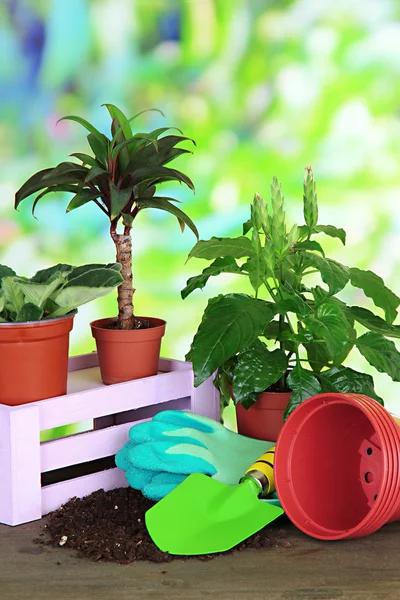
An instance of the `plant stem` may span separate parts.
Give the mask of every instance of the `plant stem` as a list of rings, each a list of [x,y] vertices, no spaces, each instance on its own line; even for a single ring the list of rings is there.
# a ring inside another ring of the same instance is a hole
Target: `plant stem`
[[[122,266],[121,274],[125,280],[118,288],[118,329],[128,330],[133,328],[134,324],[133,303],[132,299],[134,291],[132,284],[132,241],[130,233],[128,235],[124,234],[117,234],[111,226],[111,236],[114,242],[116,249],[116,259]]]

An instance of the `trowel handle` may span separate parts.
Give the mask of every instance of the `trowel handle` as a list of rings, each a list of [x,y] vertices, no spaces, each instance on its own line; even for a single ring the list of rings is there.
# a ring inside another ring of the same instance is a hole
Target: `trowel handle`
[[[274,446],[257,459],[247,470],[244,476],[241,478],[240,483],[250,478],[256,481],[260,487],[260,492],[259,496],[265,497],[270,493],[275,490],[274,469],[275,450],[277,446]]]

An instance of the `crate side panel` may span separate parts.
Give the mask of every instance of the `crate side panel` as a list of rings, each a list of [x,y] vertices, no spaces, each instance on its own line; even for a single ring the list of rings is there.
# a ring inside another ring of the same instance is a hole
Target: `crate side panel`
[[[43,400],[34,404],[40,407],[40,427],[42,431],[64,425],[114,414],[141,407],[157,404],[161,404],[168,401],[191,395],[190,371],[182,370],[158,375],[142,379],[110,386],[103,386],[95,389],[47,400]]]
[[[118,468],[114,468],[97,473],[58,483],[44,487],[41,492],[42,508],[42,514],[45,515],[52,511],[57,510],[61,505],[66,503],[71,497],[83,497],[88,495],[97,490],[102,489],[105,491],[121,487],[127,487],[128,485],[126,481],[124,472]]]
[[[125,423],[119,425],[75,435],[42,443],[41,446],[41,471],[45,472],[109,456],[116,454],[129,439],[128,432],[133,423]]]
[[[29,405],[25,405],[23,410],[0,410],[0,472],[2,487],[0,497],[0,522],[9,525],[17,525],[41,518],[40,457],[40,444],[39,413],[38,409]]]

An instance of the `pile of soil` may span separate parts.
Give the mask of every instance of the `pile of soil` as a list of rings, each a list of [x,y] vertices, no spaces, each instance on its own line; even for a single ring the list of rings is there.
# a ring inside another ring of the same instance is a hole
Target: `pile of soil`
[[[108,561],[127,564],[136,560],[146,560],[159,563],[177,559],[181,560],[188,557],[176,556],[161,552],[153,543],[147,531],[144,517],[146,512],[155,503],[143,497],[141,493],[130,488],[121,488],[106,492],[99,490],[84,498],[73,498],[60,508],[48,515],[48,522],[41,537],[33,541],[36,543],[76,549],[79,557],[86,557],[95,561]],[[263,548],[292,547],[282,526],[282,517],[240,544],[229,552],[242,551],[247,548],[259,549]],[[190,557],[204,560],[214,558],[216,554],[197,557]]]

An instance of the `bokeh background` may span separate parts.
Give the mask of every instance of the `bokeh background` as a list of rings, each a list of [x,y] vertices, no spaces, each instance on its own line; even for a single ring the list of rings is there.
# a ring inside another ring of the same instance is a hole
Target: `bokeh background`
[[[107,222],[94,204],[65,215],[68,196],[49,196],[38,205],[36,220],[31,217],[29,201],[17,212],[12,209],[15,190],[36,170],[55,165],[73,152],[86,152],[85,130],[75,123],[56,121],[65,114],[79,114],[108,134],[108,113],[101,103],[114,102],[130,116],[147,107],[159,107],[167,117],[150,112],[136,121],[140,131],[172,124],[197,141],[196,153],[179,158],[175,165],[190,175],[196,186],[196,196],[181,186],[174,190],[198,227],[201,237],[237,235],[245,221],[254,191],[266,196],[274,173],[283,183],[289,222],[302,220],[302,169],[311,163],[316,177],[320,206],[320,222],[346,228],[349,241],[344,249],[337,240],[326,239],[325,248],[330,256],[348,265],[375,270],[396,293],[400,294],[399,262],[400,138],[400,6],[399,0],[95,0],[1,0],[0,13],[0,261],[27,275],[58,262],[80,263],[114,261],[114,248],[109,238]],[[250,291],[232,276],[221,276],[182,302],[179,294],[187,279],[206,266],[199,261],[184,261],[195,240],[190,230],[182,234],[174,217],[150,209],[139,216],[133,232],[135,301],[136,314],[164,317],[168,323],[162,355],[183,359],[209,296],[230,290]],[[95,318],[116,314],[114,294],[80,309],[71,338],[72,354],[94,350],[88,323]],[[386,400],[386,405],[396,411],[398,388],[386,375],[374,375],[377,390]],[[368,372],[374,372],[356,352],[350,356],[349,365]],[[364,302],[357,291],[344,291],[342,297],[354,303]]]

